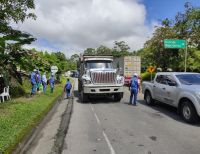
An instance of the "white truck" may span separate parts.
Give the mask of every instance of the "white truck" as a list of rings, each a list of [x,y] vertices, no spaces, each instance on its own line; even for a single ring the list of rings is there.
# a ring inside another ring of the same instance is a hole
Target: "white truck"
[[[155,101],[164,103],[168,104],[177,108],[178,113],[180,113],[184,120],[189,123],[193,123],[198,121],[199,120],[200,112],[200,73],[196,73],[176,72],[159,72],[161,73],[157,73],[155,77],[153,82],[143,82],[142,85],[142,90],[146,104],[149,105],[153,104]]]
[[[79,76],[78,83],[79,81],[78,88],[79,92],[81,96],[81,101],[83,102],[87,102],[89,96],[96,95],[103,95],[114,96],[114,100],[116,101],[120,101],[123,96],[123,77],[118,75],[117,72],[117,68],[116,70],[113,66],[113,56],[104,56],[86,55],[82,55],[79,60],[78,64]]]
[[[113,63],[115,67],[119,69],[119,73],[124,76],[124,81],[126,85],[130,84],[130,81],[134,73],[137,73],[139,76],[141,72],[141,57],[139,56],[124,56],[126,57],[122,57],[116,58],[114,59],[114,63]]]

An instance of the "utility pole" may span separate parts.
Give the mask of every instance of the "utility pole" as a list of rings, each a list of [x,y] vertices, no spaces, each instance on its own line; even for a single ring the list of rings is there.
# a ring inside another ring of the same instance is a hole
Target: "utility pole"
[[[186,42],[185,55],[185,72],[187,72],[187,40],[185,40]]]

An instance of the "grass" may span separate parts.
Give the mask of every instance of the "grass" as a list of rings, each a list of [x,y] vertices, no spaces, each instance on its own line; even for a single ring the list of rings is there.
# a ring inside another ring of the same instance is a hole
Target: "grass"
[[[36,96],[28,98],[22,97],[3,103],[0,104],[0,153],[11,153],[11,152],[16,146],[32,128],[32,127],[37,125],[39,121],[40,121],[53,105],[55,101],[62,93],[64,84],[66,79],[62,79],[62,84],[56,85],[55,88],[54,93],[50,93],[50,88],[48,85],[47,94],[37,94]]]

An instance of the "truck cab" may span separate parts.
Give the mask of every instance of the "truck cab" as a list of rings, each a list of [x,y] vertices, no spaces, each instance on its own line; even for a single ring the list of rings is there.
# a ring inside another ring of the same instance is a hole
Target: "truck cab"
[[[113,57],[111,56],[100,56],[88,55],[84,55],[80,57],[78,66],[80,75],[79,76],[79,84],[78,89],[81,95],[81,99],[82,103],[87,101],[89,96],[94,95],[105,95],[114,96],[114,100],[116,101],[120,101],[123,96],[123,77],[122,77],[117,74],[117,70],[113,67]]]

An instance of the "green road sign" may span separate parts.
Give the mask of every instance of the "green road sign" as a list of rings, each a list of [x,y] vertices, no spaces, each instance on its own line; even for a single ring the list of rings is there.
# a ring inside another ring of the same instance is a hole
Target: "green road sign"
[[[172,48],[176,49],[179,48],[177,49],[182,48],[186,48],[186,40],[173,40],[165,39],[164,42],[164,48]]]

